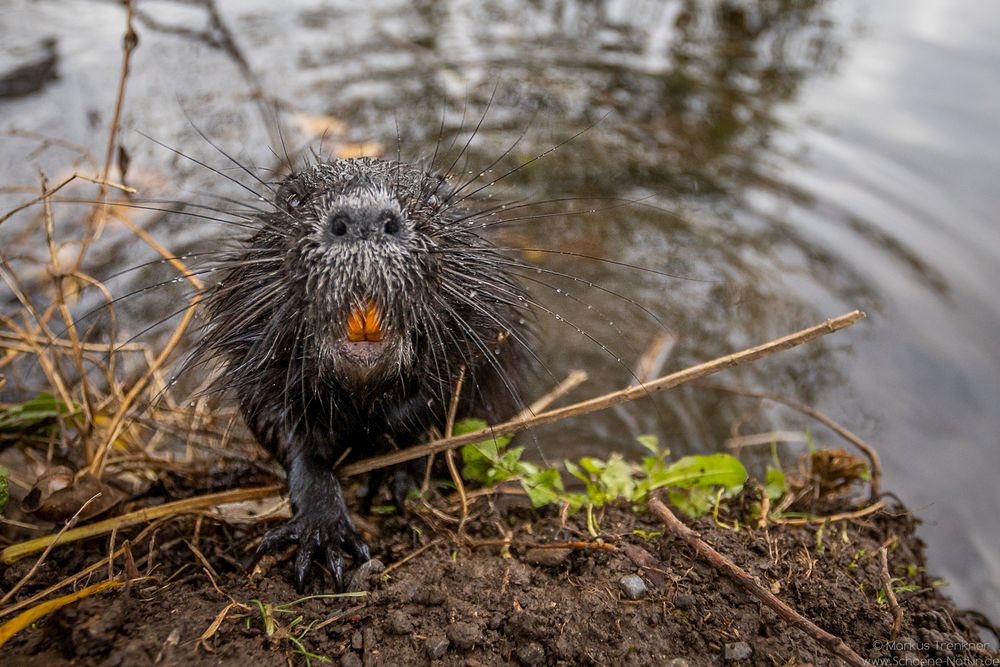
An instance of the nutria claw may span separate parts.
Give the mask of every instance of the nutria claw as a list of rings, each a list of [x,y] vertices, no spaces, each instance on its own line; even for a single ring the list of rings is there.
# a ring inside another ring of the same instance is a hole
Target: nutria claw
[[[347,516],[327,510],[319,509],[300,513],[292,520],[267,532],[255,552],[255,562],[265,555],[272,555],[289,544],[295,543],[299,546],[295,562],[295,587],[298,593],[302,593],[309,578],[312,563],[321,558],[333,577],[337,592],[342,592],[344,588],[344,570],[343,551],[347,552],[359,565],[370,560],[369,548],[358,534]]]

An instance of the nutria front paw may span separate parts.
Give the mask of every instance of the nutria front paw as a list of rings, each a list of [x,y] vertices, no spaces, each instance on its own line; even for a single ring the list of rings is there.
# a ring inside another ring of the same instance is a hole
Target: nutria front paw
[[[302,594],[308,579],[313,561],[321,559],[331,573],[338,593],[344,590],[344,551],[352,556],[357,566],[370,560],[369,550],[345,512],[339,512],[331,508],[307,508],[298,512],[292,520],[267,532],[262,539],[254,557],[255,562],[265,555],[272,555],[290,544],[297,543],[298,549],[295,564],[295,589]]]

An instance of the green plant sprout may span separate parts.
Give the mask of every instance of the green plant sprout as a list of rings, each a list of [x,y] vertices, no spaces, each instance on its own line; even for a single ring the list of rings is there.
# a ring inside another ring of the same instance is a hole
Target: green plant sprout
[[[17,433],[53,421],[59,417],[70,417],[78,413],[81,408],[77,405],[67,406],[65,402],[50,393],[42,392],[29,401],[9,405],[0,411],[0,433]]]
[[[564,467],[569,474],[583,482],[584,492],[568,492],[557,468],[541,468],[535,464],[522,460],[523,447],[509,447],[511,436],[500,434],[491,439],[470,444],[461,448],[463,478],[468,481],[489,485],[518,479],[535,508],[553,504],[567,504],[572,512],[586,507],[588,511],[588,530],[595,535],[599,530],[592,509],[620,499],[643,505],[653,491],[666,488],[670,502],[689,515],[700,516],[715,507],[720,488],[722,496],[729,497],[739,491],[748,476],[740,460],[728,454],[686,456],[672,462],[668,462],[669,450],[661,448],[656,437],[647,434],[636,439],[650,453],[637,465],[627,462],[619,453],[612,453],[606,460],[594,457],[583,457],[576,461],[564,460]],[[464,419],[455,424],[454,433],[458,435],[485,428],[486,422],[475,419]],[[782,473],[781,481],[782,493],[784,485]]]

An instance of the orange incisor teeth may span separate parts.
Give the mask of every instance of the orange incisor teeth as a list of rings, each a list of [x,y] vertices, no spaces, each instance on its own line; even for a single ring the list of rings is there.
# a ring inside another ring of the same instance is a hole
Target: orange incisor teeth
[[[380,314],[377,306],[371,302],[364,308],[356,308],[349,316],[347,324],[349,342],[361,342],[365,341],[376,342],[382,341],[383,337]]]

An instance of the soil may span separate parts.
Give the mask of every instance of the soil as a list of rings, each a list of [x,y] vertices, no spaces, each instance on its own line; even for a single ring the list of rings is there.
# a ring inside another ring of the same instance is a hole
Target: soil
[[[0,652],[7,665],[210,665],[252,662],[255,666],[300,664],[377,665],[833,665],[842,663],[801,630],[788,625],[665,530],[652,514],[614,505],[597,514],[600,540],[587,533],[585,513],[566,518],[525,508],[521,498],[504,495],[477,499],[459,542],[456,526],[437,510],[414,508],[407,516],[383,515],[362,518],[375,557],[391,569],[353,578],[351,596],[300,599],[291,585],[291,560],[275,563],[268,572],[246,572],[247,555],[266,526],[229,524],[187,516],[168,521],[158,529],[150,578],[67,605],[15,636]],[[818,626],[838,636],[873,664],[1000,664],[981,637],[972,614],[955,609],[924,565],[924,545],[914,532],[918,521],[900,505],[867,518],[817,526],[749,525],[738,501],[719,520],[741,520],[739,531],[719,526],[711,517],[687,522],[717,549]],[[55,550],[19,597],[23,598],[95,561],[109,547],[106,539]],[[903,614],[902,630],[893,638],[893,614],[881,595],[879,546],[891,540],[889,560]],[[30,557],[2,574],[7,589],[32,566]],[[306,595],[330,594],[330,579],[318,571]],[[134,546],[136,567],[148,571],[148,539]],[[823,512],[854,509],[843,501]],[[539,548],[572,543],[572,548]]]

